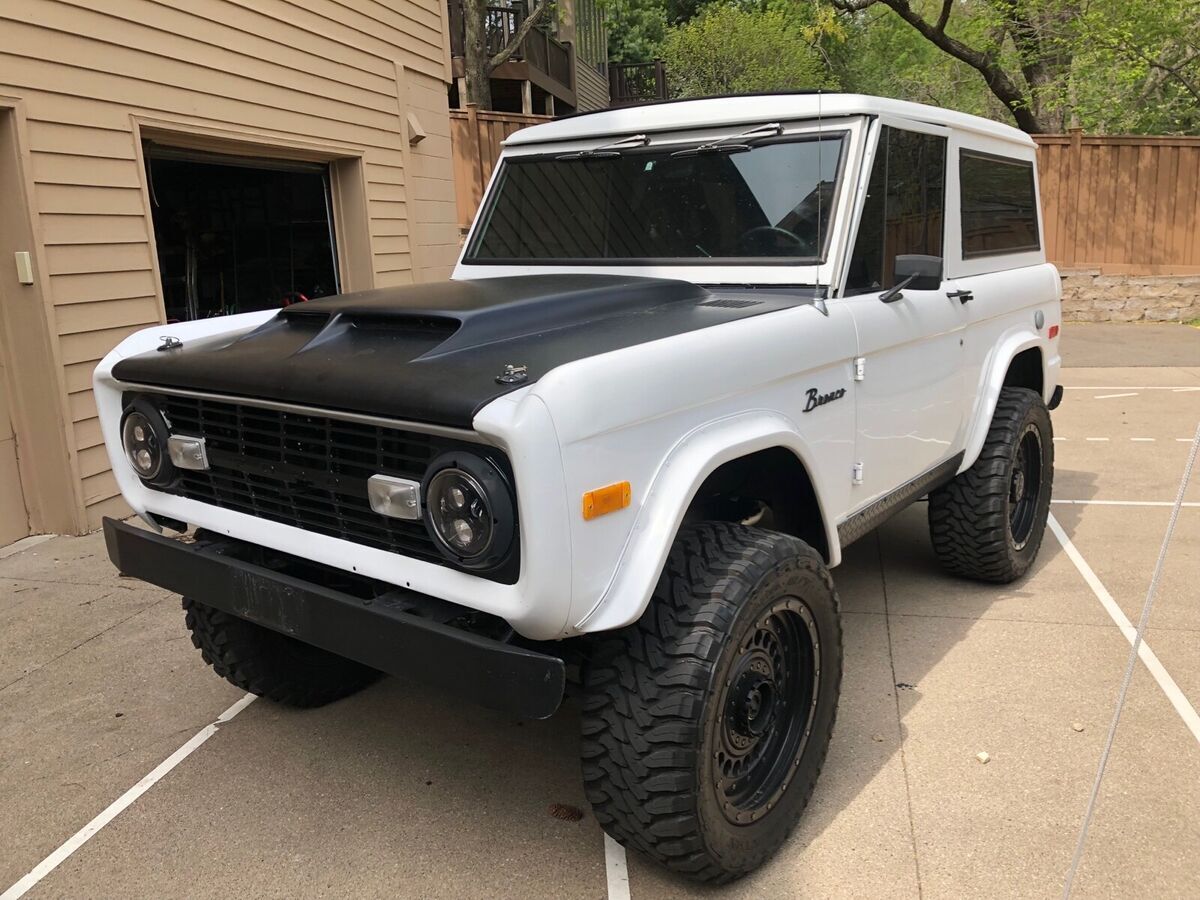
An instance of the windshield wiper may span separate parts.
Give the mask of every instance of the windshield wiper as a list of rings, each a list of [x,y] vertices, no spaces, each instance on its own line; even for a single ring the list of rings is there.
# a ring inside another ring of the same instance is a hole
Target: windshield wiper
[[[772,123],[764,125],[757,126],[744,132],[699,145],[699,146],[680,150],[671,154],[672,158],[698,155],[704,153],[724,152],[726,153],[741,152],[751,149],[751,141],[780,134],[783,130],[781,123]]]
[[[559,155],[555,157],[556,161],[590,158],[608,158],[619,157],[621,150],[639,146],[644,146],[650,142],[647,134],[636,134],[593,148]]]

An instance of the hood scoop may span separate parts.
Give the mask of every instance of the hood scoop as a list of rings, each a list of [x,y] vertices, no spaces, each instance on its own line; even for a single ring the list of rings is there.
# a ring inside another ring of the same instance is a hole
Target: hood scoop
[[[441,340],[427,348],[424,354],[438,356],[456,353],[499,342],[545,334],[564,328],[576,328],[594,322],[631,315],[646,315],[676,302],[701,302],[710,296],[707,290],[692,283],[626,276],[553,276],[541,275],[421,285],[406,289],[368,291],[294,305],[281,311],[280,317],[329,315],[328,329],[351,326],[375,333]]]

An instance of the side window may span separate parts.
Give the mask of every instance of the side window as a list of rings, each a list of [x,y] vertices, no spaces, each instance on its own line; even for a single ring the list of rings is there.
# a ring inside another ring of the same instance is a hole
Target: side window
[[[914,132],[883,126],[870,176],[859,229],[850,263],[846,292],[850,294],[881,290],[892,286],[894,257],[903,254],[941,255],[943,242],[946,153],[946,139],[941,136]]]
[[[1029,162],[962,150],[960,156],[962,243],[964,258],[1037,250],[1040,246],[1033,164]]]

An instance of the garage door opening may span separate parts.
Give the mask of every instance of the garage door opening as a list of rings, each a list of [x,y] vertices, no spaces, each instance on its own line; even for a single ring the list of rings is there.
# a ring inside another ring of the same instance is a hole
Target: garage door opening
[[[340,290],[331,203],[329,166],[322,164],[267,160],[202,153],[147,144],[145,153],[165,311],[168,322],[276,308],[336,293]]]

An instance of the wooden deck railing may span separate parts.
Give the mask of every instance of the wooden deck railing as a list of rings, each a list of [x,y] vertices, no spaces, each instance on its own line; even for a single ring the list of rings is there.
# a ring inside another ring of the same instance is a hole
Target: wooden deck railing
[[[643,63],[608,63],[608,69],[611,103],[612,107],[625,106],[667,99],[667,83],[665,66],[662,60]]]
[[[544,27],[538,26],[533,27],[510,58],[515,61],[525,61],[533,68],[545,74],[570,90],[574,90],[571,48],[554,38]],[[525,5],[513,6],[489,5],[486,9],[485,26],[488,52],[493,55],[507,45],[520,27],[526,16]],[[465,30],[461,0],[448,0],[451,56],[464,57]]]

